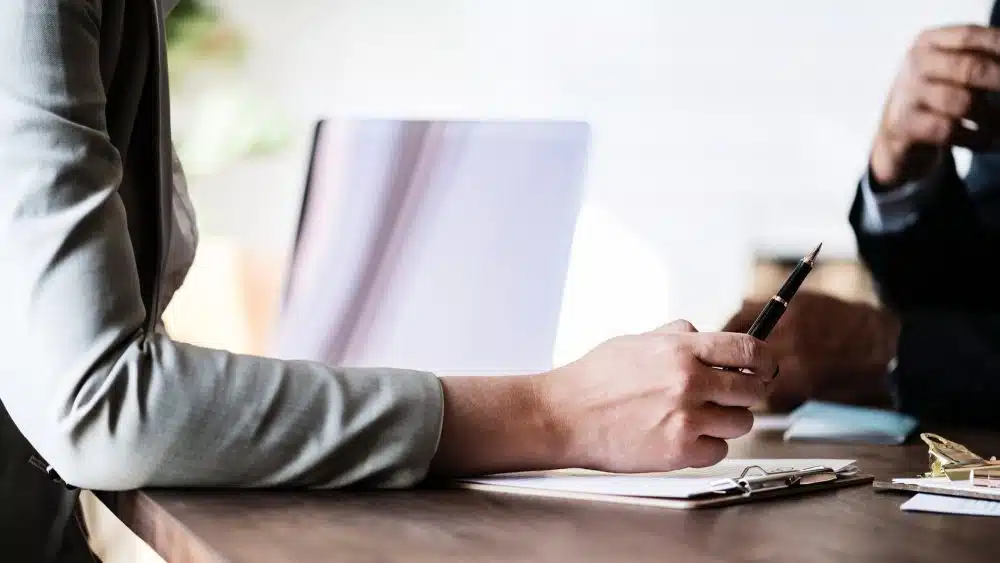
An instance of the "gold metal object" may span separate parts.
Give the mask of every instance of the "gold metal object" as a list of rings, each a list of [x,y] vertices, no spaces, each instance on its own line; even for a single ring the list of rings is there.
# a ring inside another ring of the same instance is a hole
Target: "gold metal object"
[[[970,480],[973,485],[992,488],[1000,488],[1000,464],[990,464],[989,466],[983,467],[978,467],[970,469]]]
[[[994,457],[987,460],[976,454],[964,446],[932,433],[923,433],[919,436],[929,446],[930,471],[924,475],[928,477],[946,477],[951,481],[968,480],[973,479],[973,474],[980,480],[984,482],[992,480],[997,482],[994,486],[1000,486],[1000,462]]]

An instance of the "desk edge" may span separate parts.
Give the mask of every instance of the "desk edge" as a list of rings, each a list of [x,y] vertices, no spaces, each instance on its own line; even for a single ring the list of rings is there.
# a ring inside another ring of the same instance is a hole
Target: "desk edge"
[[[206,544],[191,530],[162,507],[143,490],[121,493],[118,502],[119,517],[129,529],[166,561],[170,563],[221,563],[227,560]]]

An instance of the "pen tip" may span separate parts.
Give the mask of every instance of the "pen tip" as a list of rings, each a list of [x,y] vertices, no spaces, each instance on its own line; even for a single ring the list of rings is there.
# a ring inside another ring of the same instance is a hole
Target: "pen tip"
[[[806,261],[811,263],[815,261],[816,258],[819,253],[823,244],[822,242],[806,257]]]

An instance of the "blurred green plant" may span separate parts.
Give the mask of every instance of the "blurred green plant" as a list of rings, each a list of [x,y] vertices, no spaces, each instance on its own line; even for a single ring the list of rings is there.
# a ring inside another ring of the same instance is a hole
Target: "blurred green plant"
[[[244,83],[224,71],[237,69],[244,61],[246,51],[242,35],[225,20],[212,0],[180,0],[167,19],[166,24],[170,76],[177,105],[183,105],[189,118],[178,130],[177,148],[189,174],[209,174],[248,156],[266,154],[282,147],[287,139],[287,127],[280,114]],[[189,89],[181,88],[189,82],[195,83]]]
[[[195,20],[206,20],[217,21],[217,14],[213,7],[212,7],[203,0],[180,0],[171,12],[167,22],[166,30],[168,42],[177,40],[179,34],[183,34],[185,23]]]
[[[243,42],[239,33],[225,22],[220,15],[215,3],[208,0],[181,0],[166,19],[166,36],[172,78],[182,79],[199,65],[207,63],[237,64],[242,62],[245,51]]]

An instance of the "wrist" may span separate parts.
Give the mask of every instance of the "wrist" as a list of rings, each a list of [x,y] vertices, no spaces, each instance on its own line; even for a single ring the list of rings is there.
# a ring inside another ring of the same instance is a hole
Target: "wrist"
[[[575,446],[574,430],[578,428],[570,412],[571,405],[564,393],[561,372],[567,368],[563,367],[525,378],[531,390],[527,391],[531,398],[530,409],[538,435],[542,437],[543,443],[540,448],[544,450],[549,461],[549,468],[558,468],[581,467],[586,464],[583,457]]]
[[[873,192],[878,193],[888,192],[902,185],[900,178],[897,154],[902,150],[898,146],[895,150],[891,147],[892,143],[879,137],[875,142],[870,155],[868,167],[869,175],[869,184]]]
[[[868,175],[870,188],[875,193],[886,193],[891,192],[909,183],[929,177],[938,168],[946,149],[932,146],[915,146],[908,142],[890,139],[880,135],[874,143],[869,160]]]
[[[560,468],[567,463],[567,439],[553,401],[547,374],[487,377],[441,377],[445,400],[444,420],[438,450],[432,463],[431,472],[438,475],[462,475]]]

